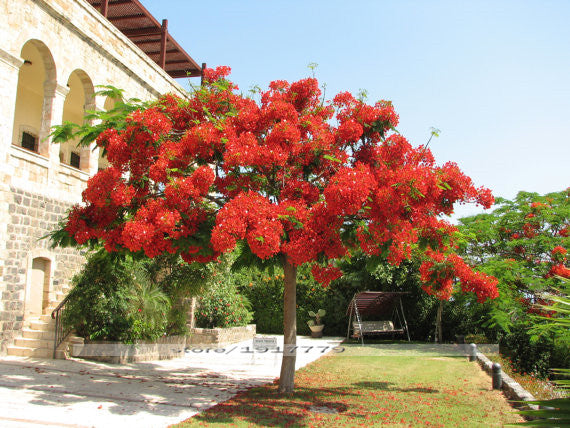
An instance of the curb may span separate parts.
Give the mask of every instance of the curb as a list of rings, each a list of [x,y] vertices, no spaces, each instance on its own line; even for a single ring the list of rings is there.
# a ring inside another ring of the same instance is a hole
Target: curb
[[[515,401],[514,406],[518,408],[523,408],[535,410],[539,410],[539,406],[531,404],[522,403],[520,402],[535,401],[536,399],[532,394],[525,390],[522,386],[503,371],[501,369],[502,389],[508,399]],[[493,362],[487,358],[484,354],[477,352],[477,361],[484,371],[492,376],[492,368]]]

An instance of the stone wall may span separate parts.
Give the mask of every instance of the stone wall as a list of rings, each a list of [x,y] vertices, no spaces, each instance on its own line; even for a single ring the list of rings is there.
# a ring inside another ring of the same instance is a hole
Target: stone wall
[[[194,350],[200,345],[212,345],[217,346],[230,344],[252,339],[256,333],[256,325],[249,325],[241,327],[217,328],[209,329],[191,327],[187,336],[166,336],[152,342],[146,341],[139,341],[134,344],[125,344],[117,342],[99,341],[86,341],[82,343],[70,344],[70,354],[75,357],[117,364],[184,357],[189,348]]]
[[[70,207],[69,203],[59,201],[44,195],[37,194],[11,187],[8,192],[0,192],[0,198],[7,204],[9,221],[6,227],[7,234],[6,249],[7,256],[0,271],[0,283],[2,287],[0,306],[0,352],[5,353],[7,347],[23,327],[26,291],[29,281],[31,265],[34,258],[40,257],[51,262],[49,290],[49,301],[52,307],[69,287],[72,276],[79,271],[85,258],[75,249],[49,249],[49,239],[41,239],[56,227],[57,223]]]
[[[133,344],[125,344],[117,342],[98,341],[70,344],[70,352],[71,356],[91,360],[116,364],[122,364],[132,362],[138,362],[179,358],[184,357],[188,340],[188,336],[166,336],[152,342],[148,341],[139,341]]]
[[[252,339],[256,333],[256,324],[252,324],[241,327],[217,328],[210,329],[202,328],[192,328],[188,331],[190,336],[187,344],[198,345],[196,344],[221,345],[240,342],[241,341]]]

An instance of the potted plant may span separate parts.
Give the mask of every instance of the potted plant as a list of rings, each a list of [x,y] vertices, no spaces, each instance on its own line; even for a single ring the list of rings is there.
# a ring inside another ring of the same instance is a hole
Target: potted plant
[[[323,332],[324,324],[322,324],[321,319],[327,312],[323,309],[319,309],[316,313],[312,311],[308,312],[309,316],[313,317],[315,319],[307,321],[308,326],[311,330],[311,337],[315,338],[319,338],[323,336]]]

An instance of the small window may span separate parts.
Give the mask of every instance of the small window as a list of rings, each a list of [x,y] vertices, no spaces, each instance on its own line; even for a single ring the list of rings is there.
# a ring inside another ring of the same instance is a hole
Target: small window
[[[71,152],[70,157],[70,165],[78,169],[80,168],[80,154],[76,152]]]
[[[22,148],[23,148],[36,152],[38,151],[38,141],[37,137],[30,133],[24,131],[22,134],[22,139],[21,144]]]

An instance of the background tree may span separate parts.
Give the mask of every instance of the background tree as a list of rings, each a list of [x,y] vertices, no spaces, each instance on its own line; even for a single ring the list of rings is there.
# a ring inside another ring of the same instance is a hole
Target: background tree
[[[167,253],[179,253],[186,262],[205,262],[237,249],[236,265],[282,266],[284,278],[284,349],[279,388],[280,392],[292,392],[294,384],[296,333],[296,282],[298,266],[311,263],[311,273],[324,287],[343,274],[336,264],[358,250],[397,266],[416,251],[423,260],[420,269],[424,290],[442,299],[449,298],[454,279],[459,278],[463,292],[475,292],[480,301],[497,296],[496,279],[474,271],[453,252],[455,228],[437,217],[451,213],[455,202],[476,202],[488,208],[494,201],[489,190],[475,187],[453,162],[438,166],[427,147],[414,148],[394,129],[399,120],[390,102],[381,101],[371,106],[344,91],[329,102],[322,99],[317,80],[311,77],[294,83],[273,81],[258,103],[237,93],[237,89],[227,78],[229,67],[205,71],[205,84],[185,100],[168,95],[127,115],[123,123],[114,119],[108,128],[103,117],[97,142],[107,155],[110,166],[90,179],[83,195],[84,204],[72,209],[64,227],[53,235],[55,242],[83,245],[103,244],[108,251],[140,252],[151,258]],[[88,127],[78,129],[87,142],[94,132]]]
[[[532,333],[534,326],[546,322],[535,315],[551,316],[549,311],[536,305],[545,305],[544,293],[559,293],[564,286],[559,277],[569,277],[567,250],[570,246],[569,228],[570,224],[570,194],[569,189],[541,196],[537,193],[519,192],[513,201],[499,199],[496,208],[493,212],[461,219],[459,228],[466,238],[461,243],[460,253],[470,262],[477,265],[480,270],[499,279],[499,299],[479,305],[475,302],[470,302],[471,312],[476,324],[492,339],[498,339],[512,355],[513,361],[521,370],[546,375],[550,367],[564,367],[569,364],[570,338],[567,332],[549,330],[548,334],[537,335]]]

